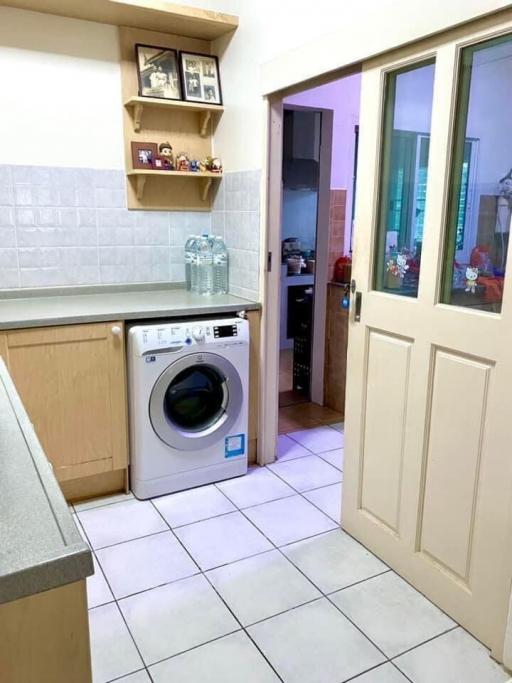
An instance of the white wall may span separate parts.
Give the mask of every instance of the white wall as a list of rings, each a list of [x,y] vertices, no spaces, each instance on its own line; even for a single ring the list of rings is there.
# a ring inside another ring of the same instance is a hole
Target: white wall
[[[118,38],[117,29],[111,26],[0,7],[0,71],[2,78],[0,117],[0,163],[25,164],[119,169],[124,167],[122,133],[122,112]]]

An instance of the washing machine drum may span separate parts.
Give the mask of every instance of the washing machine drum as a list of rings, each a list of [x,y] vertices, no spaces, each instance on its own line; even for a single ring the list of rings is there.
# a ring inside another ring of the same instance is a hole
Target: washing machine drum
[[[160,376],[154,386],[150,399],[149,412],[153,429],[160,439],[173,448],[184,450],[196,450],[209,447],[228,434],[239,415],[242,407],[243,393],[240,377],[236,369],[229,360],[216,354],[208,353],[188,355],[178,360],[167,368]]]

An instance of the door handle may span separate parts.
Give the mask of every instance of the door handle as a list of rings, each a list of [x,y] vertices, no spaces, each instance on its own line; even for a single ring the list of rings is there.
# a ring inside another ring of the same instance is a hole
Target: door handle
[[[360,322],[361,320],[362,294],[361,291],[356,291],[355,294],[355,298],[354,321],[356,322]]]

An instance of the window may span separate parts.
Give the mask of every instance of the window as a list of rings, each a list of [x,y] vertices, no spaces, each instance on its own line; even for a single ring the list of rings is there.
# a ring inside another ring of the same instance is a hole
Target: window
[[[512,138],[509,133],[512,110],[512,36],[506,36],[463,49],[461,56],[450,186],[441,299],[442,303],[499,313],[501,309],[506,266],[512,205]]]
[[[423,239],[434,75],[434,62],[430,60],[389,74],[386,79],[379,206],[379,218],[375,256],[374,289],[412,297],[417,297]]]

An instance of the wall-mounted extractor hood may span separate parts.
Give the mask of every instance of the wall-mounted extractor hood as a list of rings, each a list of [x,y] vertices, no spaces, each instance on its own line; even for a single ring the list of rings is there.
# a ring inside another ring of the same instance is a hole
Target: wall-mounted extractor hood
[[[321,117],[320,112],[295,109],[284,109],[283,145],[283,159],[282,176],[284,189],[297,190],[318,190]]]

